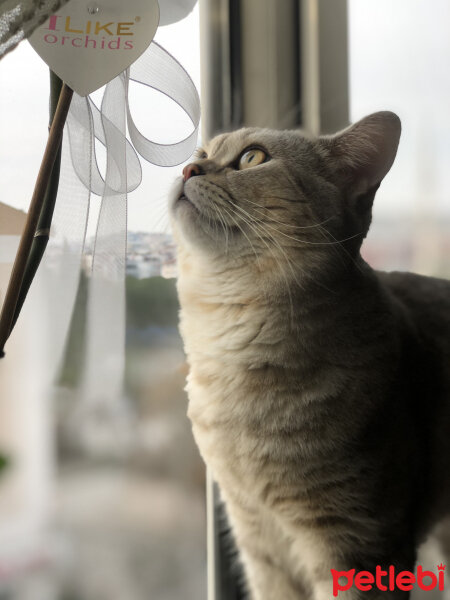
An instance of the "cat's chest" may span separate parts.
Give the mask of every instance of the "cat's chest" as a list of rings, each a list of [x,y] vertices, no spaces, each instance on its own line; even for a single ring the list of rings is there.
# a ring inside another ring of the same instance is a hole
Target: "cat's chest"
[[[193,432],[203,458],[216,474],[220,473],[235,485],[254,487],[255,483],[261,480],[261,470],[267,465],[278,473],[288,475],[289,465],[310,461],[314,455],[323,453],[326,439],[332,445],[334,433],[324,430],[329,422],[314,407],[323,407],[323,399],[333,395],[341,384],[329,367],[313,365],[297,332],[292,332],[282,319],[279,307],[261,305],[249,306],[214,304],[200,305],[196,299],[189,302],[185,296],[181,316],[181,329],[190,368],[186,389],[189,397],[188,415],[193,425]]]
[[[217,364],[215,369],[209,360],[207,365],[192,365],[187,384],[189,403],[188,415],[192,423],[195,439],[206,462],[220,471],[231,470],[239,478],[247,478],[252,467],[251,462],[263,451],[264,437],[258,429],[256,412],[260,414],[267,427],[269,416],[264,408],[273,396],[274,390],[262,390],[256,383],[250,384],[249,377],[244,368],[224,363]]]
[[[189,399],[188,415],[192,422],[194,436],[204,459],[220,479],[225,478],[232,486],[248,487],[252,494],[262,482],[262,477],[274,472],[281,478],[288,475],[294,463],[300,479],[303,466],[310,465],[328,449],[333,452],[333,433],[319,408],[315,408],[312,397],[324,397],[329,391],[329,383],[325,378],[316,383],[302,382],[301,375],[289,375],[283,371],[271,376],[256,370],[252,373],[243,367],[222,363],[214,370],[206,370],[204,365],[192,365],[187,384]]]

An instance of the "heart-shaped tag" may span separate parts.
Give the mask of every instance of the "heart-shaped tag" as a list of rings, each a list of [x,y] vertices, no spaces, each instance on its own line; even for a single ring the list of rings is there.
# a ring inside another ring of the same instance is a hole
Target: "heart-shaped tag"
[[[151,42],[157,29],[159,20],[159,6],[157,0],[104,0],[94,1],[74,0],[65,5],[33,33],[29,40],[35,50],[54,72],[78,94],[85,96],[107,83],[133,63],[145,50]]]

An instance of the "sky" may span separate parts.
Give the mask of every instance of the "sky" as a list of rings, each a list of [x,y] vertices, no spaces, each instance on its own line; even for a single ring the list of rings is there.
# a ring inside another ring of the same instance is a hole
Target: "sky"
[[[403,133],[396,161],[377,195],[375,213],[382,217],[409,215],[438,217],[450,214],[450,86],[450,37],[447,32],[450,21],[450,2],[443,0],[349,0],[349,25],[351,121],[356,120],[373,111],[389,109],[395,111],[402,119]],[[23,42],[18,48],[0,61],[0,200],[18,208],[27,209],[47,137],[48,89],[48,69],[27,42]],[[143,182],[137,190],[129,195],[129,230],[167,230],[167,193],[175,177],[179,175],[182,167],[164,168],[151,166],[142,158]],[[189,119],[167,99],[162,100],[155,93],[132,86],[130,99],[133,115],[142,132],[156,141],[168,142],[180,139],[191,131]],[[155,39],[180,61],[200,88],[199,18],[198,5],[189,16],[179,23],[158,29]],[[92,200],[94,220],[99,201],[94,195]]]

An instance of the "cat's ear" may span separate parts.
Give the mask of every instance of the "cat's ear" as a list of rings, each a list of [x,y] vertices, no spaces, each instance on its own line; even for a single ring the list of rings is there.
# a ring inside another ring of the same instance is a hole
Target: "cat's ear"
[[[376,190],[378,186],[390,169],[396,156],[401,130],[401,122],[397,115],[387,110],[369,115],[346,129],[333,136],[321,138],[331,157],[342,183],[352,197],[362,196],[371,190]]]

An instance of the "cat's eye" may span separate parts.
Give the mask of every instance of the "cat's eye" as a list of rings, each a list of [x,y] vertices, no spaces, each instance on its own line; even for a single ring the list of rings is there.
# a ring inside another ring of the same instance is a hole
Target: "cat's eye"
[[[241,156],[239,160],[238,166],[239,170],[247,169],[261,164],[267,160],[267,155],[262,149],[258,148],[252,148],[245,151]]]
[[[207,157],[207,152],[200,148],[194,152],[195,159],[206,159]]]

